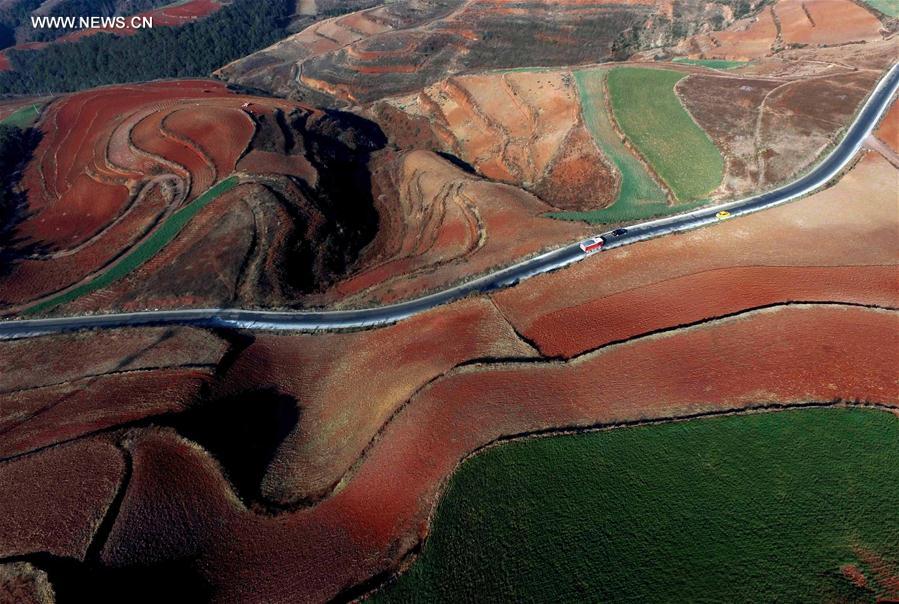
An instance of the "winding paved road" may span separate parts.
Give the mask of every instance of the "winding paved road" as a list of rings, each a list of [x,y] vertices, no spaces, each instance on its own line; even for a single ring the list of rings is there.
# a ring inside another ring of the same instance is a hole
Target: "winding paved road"
[[[207,309],[167,310],[39,319],[0,321],[0,339],[16,339],[86,329],[178,324],[205,327],[222,327],[246,329],[308,331],[357,328],[393,323],[446,303],[474,294],[489,292],[512,285],[524,279],[575,263],[587,257],[577,242],[439,292],[405,302],[367,309],[340,311],[267,311],[213,308]],[[601,233],[607,242],[603,249],[609,249],[668,234],[696,228],[717,222],[716,213],[725,209],[734,217],[773,207],[801,197],[827,184],[855,157],[867,137],[887,110],[899,84],[899,64],[895,64],[881,79],[841,141],[827,157],[812,170],[792,183],[771,191],[742,200],[630,226],[625,234],[615,237],[608,233]]]

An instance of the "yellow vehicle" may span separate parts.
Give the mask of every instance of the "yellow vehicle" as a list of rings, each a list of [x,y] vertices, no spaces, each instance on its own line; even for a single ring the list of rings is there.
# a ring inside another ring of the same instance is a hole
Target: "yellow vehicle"
[[[721,211],[717,212],[715,216],[718,220],[725,220],[731,217],[731,213],[725,210]]]

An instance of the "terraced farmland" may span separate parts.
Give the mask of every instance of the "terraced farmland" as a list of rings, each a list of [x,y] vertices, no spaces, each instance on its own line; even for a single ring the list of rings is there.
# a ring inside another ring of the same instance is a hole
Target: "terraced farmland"
[[[209,80],[181,80],[102,88],[64,97],[50,105],[40,124],[42,138],[21,179],[27,194],[27,211],[16,229],[16,239],[39,247],[39,253],[20,253],[0,280],[0,312],[46,313],[61,305],[83,312],[131,307],[154,307],[171,303],[215,305],[241,297],[244,304],[277,304],[315,287],[320,276],[338,274],[371,237],[374,222],[367,181],[357,173],[369,151],[381,144],[377,128],[342,114],[328,114],[288,101],[238,95]],[[155,268],[157,273],[175,265],[183,277],[157,283],[150,273],[122,288],[115,285],[147,263],[177,237],[182,254]],[[247,186],[240,196],[227,196],[213,235],[184,227],[200,213],[208,226],[207,205],[237,184],[236,173]],[[321,254],[321,246],[298,250],[294,241],[328,240],[342,249]],[[361,202],[358,208],[329,208],[337,191]],[[302,265],[288,270],[279,258],[288,253],[303,255]],[[322,131],[347,133],[347,143],[321,137]],[[215,238],[218,245],[204,248],[203,241]],[[364,190],[353,188],[365,180]]]
[[[895,579],[899,570],[899,477],[899,423],[893,415],[880,411],[855,409],[815,409],[708,419],[510,443],[487,451],[465,462],[451,479],[420,560],[392,587],[378,594],[376,601],[458,601],[462,600],[571,601],[867,601],[898,596]]]
[[[85,295],[110,285],[123,278],[151,258],[173,239],[200,210],[224,193],[234,188],[238,183],[238,179],[232,176],[217,183],[197,198],[171,216],[156,230],[108,270],[91,280],[81,285],[26,309],[22,314],[27,315],[45,313],[59,306],[73,301]]]
[[[608,87],[614,115],[624,133],[667,185],[678,201],[683,202],[699,199],[707,195],[721,183],[724,167],[723,157],[706,133],[699,128],[677,98],[674,87],[685,75],[674,71],[623,67],[614,69],[608,75]]]

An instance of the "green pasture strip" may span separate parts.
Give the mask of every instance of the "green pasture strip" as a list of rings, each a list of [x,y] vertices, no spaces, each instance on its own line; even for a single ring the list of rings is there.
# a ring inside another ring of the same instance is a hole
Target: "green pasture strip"
[[[682,203],[703,197],[720,184],[724,170],[724,159],[709,137],[693,120],[674,93],[674,86],[686,75],[677,71],[642,68],[621,67],[610,70],[607,83],[614,116],[623,132]]]
[[[714,69],[725,70],[735,69],[747,65],[749,62],[714,59],[691,59],[683,57],[678,57],[671,60],[676,63],[678,63],[698,66],[702,66]]]
[[[20,108],[1,120],[0,124],[13,126],[24,129],[35,123],[40,114],[41,105],[35,103],[28,106]]]
[[[519,441],[489,449],[464,462],[448,483],[420,558],[395,583],[376,594],[375,601],[408,602],[872,602],[886,590],[863,558],[863,549],[878,555],[894,575],[899,566],[899,422],[894,415],[871,409],[819,408],[723,417]],[[840,573],[843,564],[855,564],[867,575],[868,588],[856,587]]]
[[[608,209],[591,212],[563,212],[551,214],[555,217],[577,220],[593,220],[597,222],[615,222],[623,220],[632,220],[665,211],[667,207],[665,193],[648,173],[643,165],[622,142],[614,128],[605,105],[604,85],[607,69],[603,68],[586,69],[573,72],[578,89],[585,124],[600,149],[615,164],[621,175],[621,186],[616,200]]]
[[[638,204],[623,204],[616,201],[613,205],[603,209],[590,211],[566,211],[548,213],[545,215],[552,218],[575,221],[582,221],[594,224],[612,224],[646,220],[665,216],[695,209],[710,202],[707,200],[698,200],[693,202],[685,203],[674,206],[659,202]]]
[[[80,297],[106,287],[123,278],[146,262],[177,236],[187,223],[200,211],[219,196],[238,185],[238,177],[231,176],[215,184],[186,206],[172,214],[159,228],[107,270],[90,281],[33,306],[22,312],[23,315],[43,314],[56,307],[73,301]]]
[[[891,17],[899,17],[899,0],[864,0],[865,3],[885,14]]]

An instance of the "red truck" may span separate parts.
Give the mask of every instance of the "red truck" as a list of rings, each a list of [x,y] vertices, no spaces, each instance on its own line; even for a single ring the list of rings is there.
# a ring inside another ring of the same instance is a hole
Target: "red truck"
[[[596,236],[598,237],[593,237],[580,243],[580,247],[585,254],[590,254],[595,252],[601,249],[605,242],[602,237]]]

